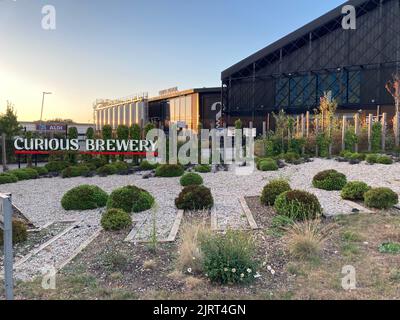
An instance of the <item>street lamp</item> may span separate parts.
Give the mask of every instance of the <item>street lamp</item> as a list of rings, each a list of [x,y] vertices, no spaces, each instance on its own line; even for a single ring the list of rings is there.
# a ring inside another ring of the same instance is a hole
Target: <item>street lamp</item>
[[[43,124],[42,119],[43,113],[44,103],[45,95],[49,95],[53,93],[50,92],[43,92],[42,97],[41,113],[40,120],[40,125],[42,129]]]

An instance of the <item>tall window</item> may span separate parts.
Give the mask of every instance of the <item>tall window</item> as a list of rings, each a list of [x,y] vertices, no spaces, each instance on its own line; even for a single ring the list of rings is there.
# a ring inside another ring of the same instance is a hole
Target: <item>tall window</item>
[[[289,106],[289,79],[287,78],[279,78],[281,79],[277,80],[275,97],[276,101],[276,106],[279,107],[285,107]]]
[[[355,104],[360,103],[361,89],[361,72],[359,71],[351,71],[349,72],[348,73],[348,103],[351,104]]]

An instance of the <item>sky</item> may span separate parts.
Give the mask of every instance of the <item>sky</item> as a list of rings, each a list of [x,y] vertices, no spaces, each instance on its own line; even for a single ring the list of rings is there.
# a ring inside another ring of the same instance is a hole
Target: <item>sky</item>
[[[157,95],[160,90],[177,86],[181,89],[221,86],[220,73],[227,68],[341,4],[345,0],[196,0],[0,0],[0,113],[5,112],[7,100],[14,104],[20,121],[39,120],[43,91],[53,92],[45,98],[43,119],[65,118],[80,122],[93,122],[93,102],[97,99],[111,99],[124,97],[141,92],[148,92],[150,96]],[[56,30],[46,30],[42,28],[42,7],[50,4],[56,9]]]

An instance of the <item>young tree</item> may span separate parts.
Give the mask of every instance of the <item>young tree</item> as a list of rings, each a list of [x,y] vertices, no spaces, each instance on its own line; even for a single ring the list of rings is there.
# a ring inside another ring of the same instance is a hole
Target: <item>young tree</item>
[[[17,115],[14,109],[14,105],[11,102],[7,101],[6,113],[0,115],[0,135],[5,134],[6,136],[6,156],[9,160],[14,158],[13,145],[13,138],[21,133],[22,128],[19,124],[17,119]]]
[[[137,124],[132,124],[132,125],[129,129],[129,133],[130,139],[135,140],[140,140],[141,136],[141,129],[139,125]],[[133,162],[136,164],[138,164],[138,156],[134,156],[133,158]]]
[[[79,135],[78,131],[76,127],[69,127],[68,130],[68,139],[78,139]],[[68,155],[68,160],[69,162],[74,164],[77,163],[77,156],[75,152],[69,152]]]
[[[398,73],[397,73],[393,75],[393,79],[392,80],[387,82],[386,86],[386,90],[391,94],[395,102],[395,114],[394,129],[395,141],[396,147],[399,147],[400,143],[400,125],[399,120],[400,122],[399,116],[400,118],[400,74]]]
[[[107,140],[112,139],[112,127],[109,125],[105,125],[102,130],[102,136],[103,140]],[[110,159],[110,157],[108,156],[104,156],[104,158],[107,162],[108,163]]]
[[[127,126],[123,125],[119,125],[117,129],[117,136],[118,140],[122,141],[123,140],[128,140],[129,138],[129,128]],[[120,161],[124,161],[124,155],[120,155],[119,158]]]

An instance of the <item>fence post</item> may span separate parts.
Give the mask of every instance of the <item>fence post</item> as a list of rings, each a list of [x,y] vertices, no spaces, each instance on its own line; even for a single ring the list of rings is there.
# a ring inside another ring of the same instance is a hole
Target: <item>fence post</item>
[[[343,115],[342,124],[342,151],[344,151],[346,146],[345,145],[345,140],[346,128],[347,122],[346,117],[347,116]]]
[[[387,124],[387,113],[383,113],[382,116],[382,151],[385,151],[386,149],[386,142]]]
[[[263,138],[265,139],[267,135],[266,123],[267,122],[263,121]]]
[[[6,172],[8,169],[7,165],[6,152],[6,134],[4,133],[2,133],[2,160],[3,172]]]
[[[359,133],[359,115],[357,112],[354,117],[355,123],[355,132],[354,132],[358,139]],[[359,149],[358,141],[355,145],[355,152],[358,153]]]
[[[395,117],[393,123],[394,134],[395,140],[395,146],[398,147],[399,147],[400,143],[400,113],[398,112],[396,112]]]
[[[3,234],[4,238],[4,274],[5,288],[6,300],[13,300],[14,296],[13,295],[13,255],[12,232],[12,210],[11,199],[9,195],[1,194],[0,197],[0,215],[2,215],[3,221],[3,226],[2,226],[4,230]]]
[[[307,139],[309,137],[310,125],[310,113],[308,110],[306,113],[306,135]]]
[[[372,132],[373,118],[373,114],[369,114],[368,119],[368,151],[371,152],[372,150]]]
[[[315,118],[315,132],[316,138],[318,138],[319,130],[319,125],[318,118]],[[316,156],[317,158],[319,154],[319,150],[318,143],[316,143]]]

